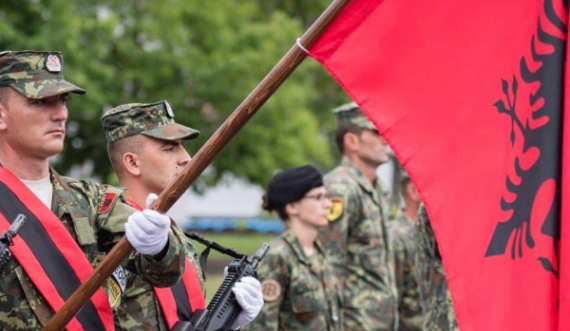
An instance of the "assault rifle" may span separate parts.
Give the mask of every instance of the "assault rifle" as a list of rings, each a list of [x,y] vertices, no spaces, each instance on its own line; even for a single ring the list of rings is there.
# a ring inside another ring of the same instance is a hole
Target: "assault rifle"
[[[207,308],[195,311],[189,321],[178,321],[171,331],[228,331],[241,311],[241,307],[238,303],[235,296],[231,290],[234,284],[243,277],[256,275],[256,269],[258,264],[269,249],[269,245],[264,243],[258,250],[255,255],[249,257],[244,256],[240,259],[233,260],[227,267],[227,274],[222,284],[209,304]]]
[[[22,214],[18,214],[16,218],[9,229],[0,235],[0,271],[1,273],[8,263],[12,254],[9,250],[8,247],[13,245],[13,238],[15,237],[26,220],[26,216]]]

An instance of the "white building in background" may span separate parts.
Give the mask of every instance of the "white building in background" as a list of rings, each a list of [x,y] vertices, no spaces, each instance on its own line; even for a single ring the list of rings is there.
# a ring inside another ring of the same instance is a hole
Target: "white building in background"
[[[205,217],[227,217],[244,218],[255,217],[260,215],[263,190],[260,186],[251,184],[242,179],[232,178],[206,191],[203,195],[188,190],[170,210],[168,214],[174,219],[182,225],[184,221],[194,216]]]
[[[167,213],[183,227],[188,220],[192,217],[248,218],[260,216],[261,210],[262,197],[264,193],[264,189],[258,185],[251,184],[242,179],[227,176],[224,181],[216,186],[209,189],[202,195],[195,193],[189,189]],[[391,161],[380,166],[377,171],[379,177],[388,188],[392,189],[393,171],[393,162]],[[93,162],[90,161],[81,166],[74,167],[70,172],[71,177],[76,178],[84,178],[89,176],[93,169]]]
[[[202,196],[190,190],[186,192],[170,210],[168,214],[181,225],[184,226],[185,221],[192,217],[225,217],[246,218],[259,216],[261,212],[261,207],[262,197],[264,190],[261,186],[251,184],[242,179],[234,178],[229,178],[228,180],[208,190]],[[393,168],[392,160],[391,162],[382,165],[377,170],[379,177],[388,188],[392,188]]]

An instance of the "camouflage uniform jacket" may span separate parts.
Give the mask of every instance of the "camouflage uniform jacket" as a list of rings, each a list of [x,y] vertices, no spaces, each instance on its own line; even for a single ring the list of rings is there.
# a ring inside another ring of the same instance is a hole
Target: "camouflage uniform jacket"
[[[422,204],[419,211],[417,224],[416,226],[417,246],[416,265],[417,279],[420,291],[421,304],[424,315],[423,331],[450,331],[459,330],[455,316],[453,305],[450,296],[445,272],[443,268],[434,234],[425,208]]]
[[[115,318],[117,330],[130,331],[169,331],[168,327],[152,285],[141,277],[128,272],[129,282],[130,285],[125,291],[121,304],[116,310]],[[191,243],[187,239],[181,230],[177,226],[173,226],[174,234],[187,244],[186,249],[186,255],[193,265],[199,277],[202,292],[205,296],[205,280],[204,275],[198,261],[198,256],[197,251]],[[186,264],[186,268],[191,267]]]
[[[403,210],[398,210],[395,220],[389,222],[389,231],[392,243],[395,259],[395,268],[396,280],[399,297],[399,315],[400,319],[399,326],[399,330],[404,331],[417,331],[421,330],[423,324],[423,320],[419,298],[419,291],[416,279],[415,262],[415,248],[414,221],[407,216]]]
[[[120,197],[110,210],[103,214],[98,212],[105,199],[105,189],[116,189],[104,186],[88,181],[80,181],[69,178],[62,178],[55,171],[51,170],[52,183],[54,187],[52,205],[52,210],[61,221],[94,267],[101,261],[105,253],[124,235],[124,228],[123,224],[127,218],[134,210]],[[33,331],[39,330],[53,317],[54,313],[23,270],[18,261],[12,258],[0,276],[0,330],[20,331],[29,330]],[[183,247],[173,235],[169,237],[170,246],[164,258],[160,261],[155,261],[151,257],[143,256],[137,253],[132,253],[127,262],[123,264],[125,268],[143,276],[147,280],[158,286],[169,286],[177,282],[183,270]],[[110,303],[115,307],[120,301],[120,296],[109,296],[113,292],[105,285],[105,289],[110,299]]]
[[[271,243],[271,248],[258,267],[258,275],[261,282],[265,303],[260,313],[253,322],[245,326],[243,330],[254,331],[289,330],[337,331],[342,330],[340,311],[341,298],[340,293],[340,286],[325,256],[321,246],[317,242],[314,255],[310,258],[306,256],[299,242],[291,230],[286,230],[280,237]],[[319,263],[312,263],[315,259]]]
[[[331,257],[336,273],[343,285],[344,319],[344,329],[349,330],[396,330],[398,322],[397,301],[397,290],[393,266],[394,260],[389,241],[385,216],[388,211],[385,191],[378,180],[373,185],[356,166],[348,158],[344,157],[341,165],[325,176],[325,184],[333,203],[329,217],[330,223],[320,237],[326,248],[327,255]]]

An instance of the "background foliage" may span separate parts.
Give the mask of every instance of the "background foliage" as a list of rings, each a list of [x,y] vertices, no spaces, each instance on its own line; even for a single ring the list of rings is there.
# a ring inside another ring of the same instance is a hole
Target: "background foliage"
[[[0,4],[0,50],[58,50],[64,53],[66,78],[89,91],[86,96],[73,96],[69,105],[70,114],[66,149],[55,165],[62,174],[75,166],[87,166],[88,174],[108,181],[112,178],[99,118],[105,110],[120,104],[135,102],[152,102],[167,99],[175,111],[177,121],[200,130],[202,136],[186,146],[192,154],[198,149],[286,52],[326,7],[330,0],[219,0],[215,1],[179,0],[108,0],[86,1],[51,0],[2,0]],[[307,59],[216,160],[213,165],[194,187],[199,190],[216,183],[226,172],[262,185],[277,169],[309,163],[315,164],[326,170],[333,165],[336,154],[331,143],[334,120],[329,110],[348,99],[328,74],[313,59]]]

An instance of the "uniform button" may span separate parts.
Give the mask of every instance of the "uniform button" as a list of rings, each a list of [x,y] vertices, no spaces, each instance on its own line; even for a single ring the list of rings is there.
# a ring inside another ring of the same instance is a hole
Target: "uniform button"
[[[339,318],[337,308],[335,307],[333,307],[332,312],[332,318],[334,322],[338,322]]]

